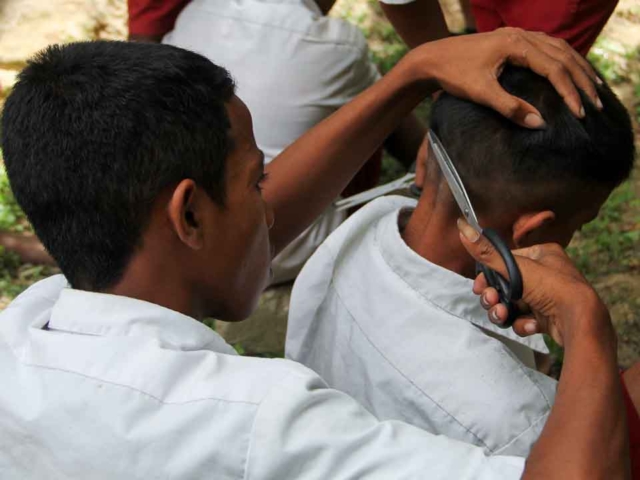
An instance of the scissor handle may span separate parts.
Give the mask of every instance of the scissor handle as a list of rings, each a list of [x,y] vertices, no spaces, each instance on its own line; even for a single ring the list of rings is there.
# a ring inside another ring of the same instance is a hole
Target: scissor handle
[[[493,287],[498,291],[500,302],[507,308],[508,314],[507,320],[498,326],[505,328],[510,328],[520,312],[519,311],[516,302],[522,298],[523,292],[523,284],[521,272],[510,249],[495,230],[488,228],[484,228],[482,233],[491,243],[502,258],[505,264],[509,278],[508,280],[494,270],[481,263],[477,263],[476,269],[484,274],[488,284]]]

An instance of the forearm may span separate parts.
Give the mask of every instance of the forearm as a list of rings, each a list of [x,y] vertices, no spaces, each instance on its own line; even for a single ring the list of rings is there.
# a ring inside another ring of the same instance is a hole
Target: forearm
[[[414,2],[402,5],[391,5],[380,2],[381,6],[385,14],[393,25],[396,31],[410,48],[414,48],[421,44],[449,36],[449,31],[444,16],[439,3],[437,0],[415,0]]]
[[[555,403],[547,423],[527,462],[524,479],[565,479],[570,478],[613,479],[628,478],[628,454],[626,418],[616,358],[615,340],[607,340],[608,335],[603,336],[585,333],[575,339],[565,350],[565,361]]]
[[[420,120],[415,115],[411,114],[403,119],[400,124],[387,139],[384,144],[385,149],[388,153],[399,161],[408,169],[416,159],[417,154],[426,134],[427,130]]]
[[[421,75],[418,81],[410,55],[378,82],[304,135],[272,161],[268,166],[269,180],[265,183],[264,198],[274,210],[275,224],[271,231],[271,241],[278,251],[294,238],[333,202],[356,172],[418,103],[436,89],[437,85]]]

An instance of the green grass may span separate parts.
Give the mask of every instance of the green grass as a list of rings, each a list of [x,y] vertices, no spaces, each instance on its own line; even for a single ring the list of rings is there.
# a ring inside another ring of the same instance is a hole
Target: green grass
[[[35,282],[59,272],[56,268],[46,266],[26,264],[22,263],[16,254],[7,251],[0,245],[0,310],[12,299]]]
[[[335,7],[331,14],[337,16],[359,27],[367,40],[370,48],[372,59],[380,69],[381,73],[387,73],[409,50],[384,15],[377,0],[356,1],[352,0],[345,0]]]
[[[595,280],[604,273],[619,273],[638,267],[637,245],[640,238],[640,201],[637,197],[633,187],[633,179],[625,182],[613,192],[601,209],[597,218],[586,226],[577,234],[568,251],[582,272],[591,280]]]
[[[610,41],[605,38],[599,38],[596,42],[589,53],[587,57],[592,64],[602,75],[607,82],[614,85],[620,83],[629,79],[627,66],[629,65],[627,61],[635,52],[629,52],[615,42]]]
[[[7,251],[0,245],[0,309],[9,301],[33,283],[41,279],[58,272],[56,268],[22,263],[16,254]],[[11,191],[5,169],[0,160],[0,231],[29,232],[31,228],[27,219],[15,200]]]
[[[8,231],[21,232],[29,230],[29,225],[24,214],[13,197],[6,172],[0,161],[0,230]]]

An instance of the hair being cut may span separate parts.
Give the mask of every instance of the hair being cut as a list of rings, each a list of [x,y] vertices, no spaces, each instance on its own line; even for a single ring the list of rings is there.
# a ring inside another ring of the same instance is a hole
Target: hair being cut
[[[582,92],[581,97],[586,113],[585,119],[575,118],[550,82],[527,69],[507,66],[498,80],[506,91],[529,102],[540,111],[547,124],[544,130],[531,130],[518,126],[489,108],[443,93],[432,107],[431,127],[441,140],[458,171],[476,208],[491,211],[496,208],[558,208],[570,203],[579,191],[594,186],[615,187],[630,175],[635,157],[633,133],[630,118],[625,108],[607,85],[598,86],[597,90],[604,109],[598,110]]]
[[[225,161],[231,147],[228,132],[230,125],[224,104],[234,95],[234,85],[227,71],[197,54],[171,46],[120,42],[85,42],[47,48],[33,58],[22,72],[5,106],[2,121],[2,140],[4,159],[12,190],[44,245],[75,288],[101,291],[118,281],[141,240],[154,202],[162,190],[187,178],[195,180],[218,204],[225,204]]]

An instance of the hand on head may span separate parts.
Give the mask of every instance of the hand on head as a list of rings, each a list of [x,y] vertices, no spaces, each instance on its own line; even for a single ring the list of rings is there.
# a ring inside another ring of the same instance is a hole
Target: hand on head
[[[409,55],[421,57],[428,71],[443,89],[456,96],[469,99],[477,103],[491,107],[520,125],[530,128],[544,128],[544,121],[539,111],[529,103],[504,91],[497,80],[506,62],[529,68],[550,81],[577,117],[584,117],[584,111],[577,88],[583,90],[595,105],[601,105],[593,82],[601,82],[587,61],[576,52],[564,41],[539,33],[528,32],[513,28],[504,28],[488,33],[449,38],[427,44],[412,51]],[[419,76],[425,77],[424,73],[418,72]]]
[[[607,309],[595,291],[573,264],[563,249],[557,244],[545,244],[512,251],[522,274],[524,287],[522,315],[513,323],[513,330],[523,337],[536,333],[549,333],[559,345],[567,345],[578,335],[584,333],[594,333],[604,341],[615,341],[615,336]],[[487,239],[480,235],[464,221],[460,219],[459,224],[461,241],[470,254],[478,261],[488,266],[507,278],[506,268],[500,256]],[[498,292],[487,284],[486,280],[482,274],[476,278],[473,289],[474,293],[481,296],[481,304],[487,310],[490,321],[496,324],[502,324],[507,319],[507,310],[499,301]]]

